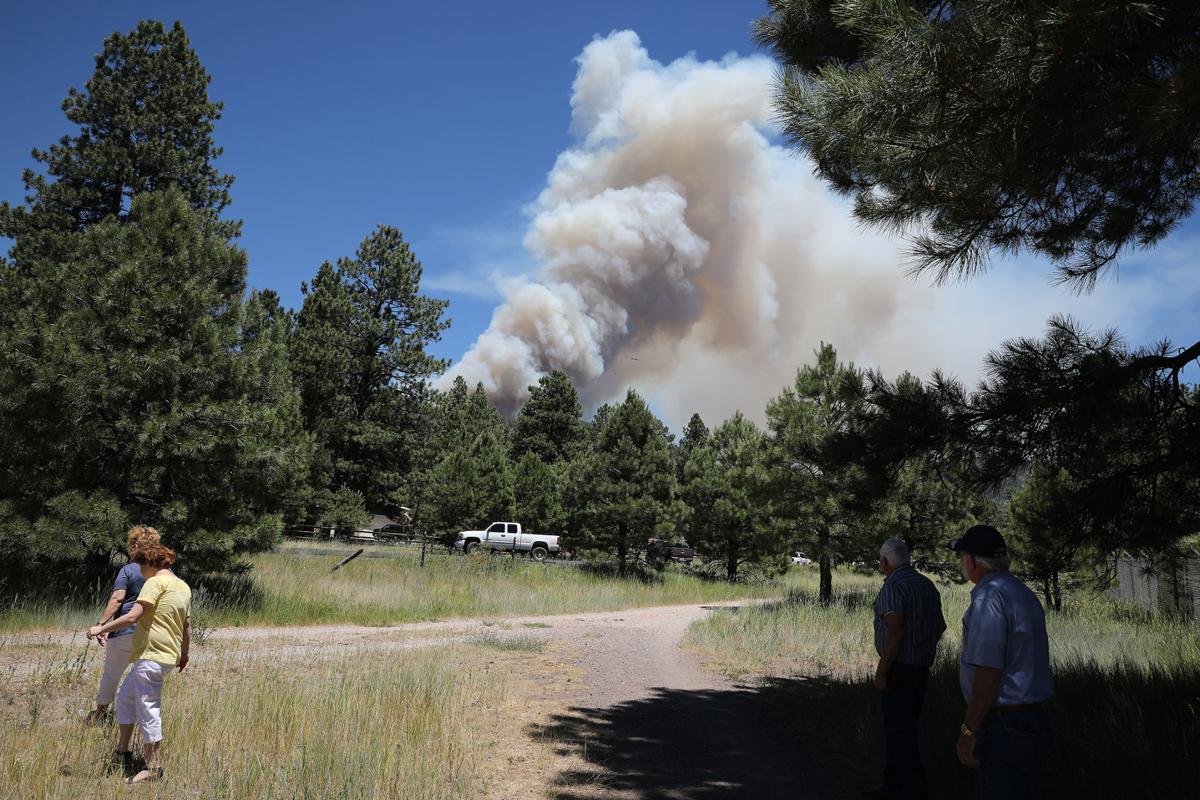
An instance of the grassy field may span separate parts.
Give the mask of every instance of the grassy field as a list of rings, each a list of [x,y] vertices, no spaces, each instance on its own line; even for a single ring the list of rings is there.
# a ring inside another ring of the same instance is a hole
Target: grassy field
[[[476,741],[489,708],[504,702],[504,687],[479,679],[470,666],[480,660],[473,647],[406,653],[385,658],[281,660],[274,655],[202,654],[206,657],[185,674],[168,676],[163,697],[166,782],[138,787],[139,796],[183,798],[412,798],[452,800],[476,795],[482,774],[476,757],[486,743]],[[131,796],[118,775],[106,775],[103,765],[115,741],[113,728],[85,725],[79,711],[90,707],[101,660],[81,647],[42,646],[32,653],[33,671],[10,674],[0,688],[0,796],[31,798],[111,798]]]
[[[1200,776],[1195,754],[1200,752],[1200,634],[1186,622],[1152,618],[1098,596],[1085,594],[1071,598],[1063,612],[1047,618],[1057,691],[1052,706],[1056,740],[1047,759],[1045,797],[1163,798],[1192,796]],[[835,576],[836,603],[830,609],[817,605],[815,574],[797,575],[797,586],[787,603],[713,616],[693,626],[684,643],[725,674],[753,682],[815,742],[827,748],[826,757],[860,779],[864,788],[879,783],[882,748],[877,692],[869,685],[876,661],[873,645],[871,604],[880,579],[841,574]],[[960,647],[960,618],[969,598],[969,585],[941,586],[948,626],[933,672],[922,721],[922,744],[934,798],[971,797],[974,776],[954,759],[953,748],[965,706],[957,682],[957,657]]]
[[[396,557],[356,559],[334,574],[329,570],[341,559],[338,554],[309,556],[278,552],[255,557],[253,570],[244,578],[195,582],[195,621],[198,626],[296,625],[330,623],[348,623],[374,626],[469,616],[537,615],[760,597],[780,597],[787,591],[787,582],[730,584],[671,571],[649,578],[622,578],[570,564],[540,564],[499,555],[471,557],[432,553],[423,568],[418,567],[414,548],[394,547],[374,551]],[[83,630],[97,618],[100,602],[51,603],[35,602],[0,610],[0,632],[43,630]],[[354,548],[337,550],[352,554]]]

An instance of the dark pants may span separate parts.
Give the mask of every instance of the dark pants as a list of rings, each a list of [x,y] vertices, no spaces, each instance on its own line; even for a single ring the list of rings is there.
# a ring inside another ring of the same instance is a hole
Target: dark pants
[[[980,800],[1005,800],[1012,797],[1021,800],[1035,800],[1039,797],[1042,758],[1051,741],[1051,730],[1047,712],[1040,708],[1004,713],[989,713],[981,727],[975,753],[980,765],[979,770]]]
[[[927,795],[927,783],[919,746],[918,720],[922,707],[928,681],[929,667],[896,663],[889,674],[889,689],[881,694],[882,717],[886,741],[886,753],[883,785],[899,797],[915,800],[923,800]]]

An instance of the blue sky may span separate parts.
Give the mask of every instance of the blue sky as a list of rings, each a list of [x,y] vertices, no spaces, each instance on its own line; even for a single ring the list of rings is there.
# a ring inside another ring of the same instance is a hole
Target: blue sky
[[[225,151],[217,166],[236,177],[230,214],[245,220],[242,244],[249,253],[251,286],[275,288],[289,305],[299,306],[299,287],[323,261],[347,254],[380,222],[402,229],[425,266],[429,293],[451,299],[452,326],[435,352],[457,359],[486,327],[499,298],[486,277],[492,271],[514,274],[532,267],[520,244],[529,220],[524,210],[542,189],[557,155],[570,145],[570,94],[578,54],[594,37],[632,28],[652,57],[664,64],[693,51],[700,60],[755,52],[748,23],[765,10],[765,0],[644,0],[412,3],[264,4],[216,0],[202,4],[123,2],[6,3],[0,13],[0,91],[5,117],[0,130],[0,199],[21,198],[20,171],[33,164],[28,152],[71,132],[59,106],[69,86],[85,83],[105,35],[131,29],[139,18],[181,19],[212,80],[210,95],[226,105],[215,136]],[[965,326],[983,308],[992,331],[979,342],[1040,333],[1047,309],[1072,312],[1093,325],[1119,325],[1130,342],[1147,343],[1165,337],[1184,344],[1195,340],[1200,284],[1194,262],[1200,227],[1193,218],[1156,251],[1125,260],[1118,281],[1108,280],[1084,300],[1046,287],[1050,266],[1030,257],[1007,263],[970,286],[946,289],[945,307],[966,298],[972,310],[956,319]],[[985,344],[971,344],[970,362],[977,364]]]
[[[129,31],[140,18],[180,19],[212,80],[209,96],[226,104],[215,138],[225,151],[216,166],[236,176],[230,215],[244,219],[243,245],[249,253],[251,286],[275,288],[290,306],[300,303],[299,285],[325,260],[348,254],[377,223],[397,226],[414,247],[432,284],[462,284],[456,276],[477,274],[488,261],[503,269],[514,268],[525,223],[522,208],[536,197],[557,154],[569,143],[569,98],[577,54],[596,35],[632,27],[658,60],[671,60],[694,50],[700,58],[718,58],[730,51],[750,52],[749,22],[766,7],[762,0],[548,1],[433,3],[294,2],[287,5],[217,0],[201,4],[130,2],[5,3],[0,15],[0,90],[6,123],[0,127],[0,199],[21,199],[20,170],[33,165],[28,153],[71,131],[59,108],[69,86],[83,86],[105,37],[115,31]],[[487,286],[439,294],[450,298],[454,324],[436,350],[447,357],[459,357],[487,323],[496,299],[478,296]]]

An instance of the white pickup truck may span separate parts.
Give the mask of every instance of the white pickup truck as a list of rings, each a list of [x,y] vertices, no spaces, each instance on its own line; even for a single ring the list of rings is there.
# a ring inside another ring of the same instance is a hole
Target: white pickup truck
[[[464,531],[457,534],[454,547],[469,553],[481,548],[506,552],[528,552],[535,561],[544,561],[551,553],[558,553],[560,549],[559,537],[522,531],[521,524],[512,522],[494,522],[484,530]]]

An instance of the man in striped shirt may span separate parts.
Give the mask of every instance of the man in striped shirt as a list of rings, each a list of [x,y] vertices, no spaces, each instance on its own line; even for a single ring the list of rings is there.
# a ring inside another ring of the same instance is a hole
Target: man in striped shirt
[[[874,627],[876,648],[879,658],[874,684],[881,692],[881,708],[886,741],[884,779],[882,787],[864,793],[865,798],[926,798],[927,784],[919,747],[918,720],[923,703],[930,668],[935,659],[938,642],[946,628],[939,593],[933,583],[910,565],[909,550],[903,541],[891,537],[880,548],[879,568],[886,577],[875,601]]]

